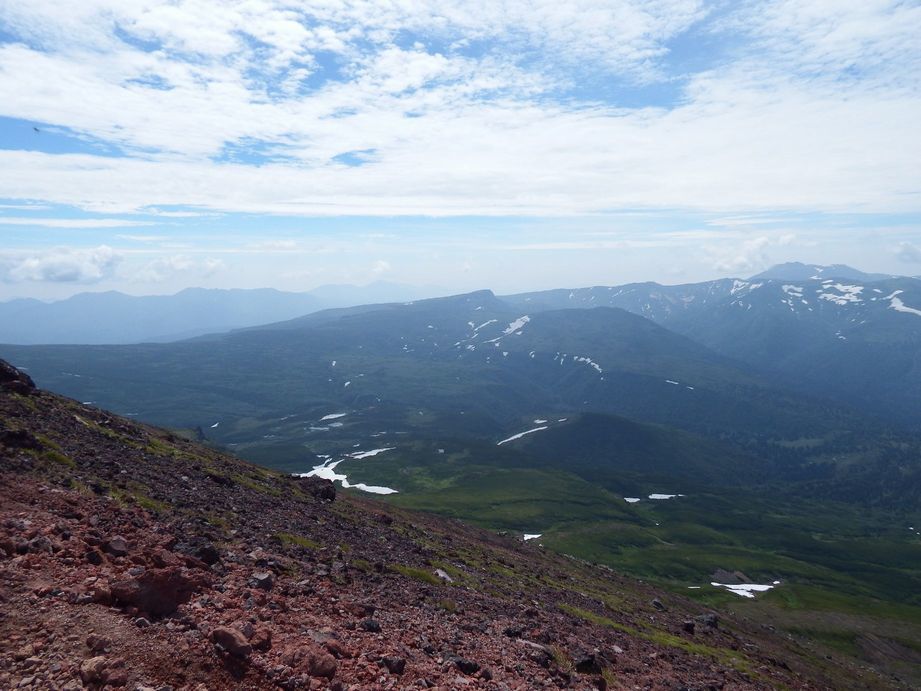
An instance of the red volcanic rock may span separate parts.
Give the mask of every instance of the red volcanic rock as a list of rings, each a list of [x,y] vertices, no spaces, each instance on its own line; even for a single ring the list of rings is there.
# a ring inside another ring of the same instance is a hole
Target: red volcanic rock
[[[240,631],[229,627],[219,627],[212,630],[211,637],[215,644],[219,646],[229,654],[239,658],[248,658],[252,653],[253,648]]]
[[[283,654],[281,659],[284,664],[293,668],[300,668],[307,672],[310,676],[331,679],[335,676],[338,666],[338,662],[331,654],[313,645],[307,645],[302,647],[289,648]]]
[[[250,640],[250,643],[254,650],[262,652],[268,651],[272,646],[272,631],[266,627],[257,628]]]
[[[100,684],[104,681],[107,662],[105,656],[98,656],[86,660],[81,664],[79,672],[82,681],[86,684]]]
[[[135,578],[116,582],[111,585],[111,595],[116,603],[135,607],[154,616],[163,616],[174,612],[180,604],[187,602],[195,591],[208,585],[207,579],[200,574],[176,567],[147,570]]]
[[[307,658],[307,671],[311,676],[332,679],[335,675],[337,670],[338,664],[335,658],[329,653],[317,649],[311,650]]]
[[[120,535],[116,535],[108,540],[105,544],[104,550],[112,555],[117,557],[126,556],[128,553],[128,543],[126,539]]]

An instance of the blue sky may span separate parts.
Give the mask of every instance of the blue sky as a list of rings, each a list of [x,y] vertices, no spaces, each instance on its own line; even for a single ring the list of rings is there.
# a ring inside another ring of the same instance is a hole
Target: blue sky
[[[0,0],[0,266],[0,300],[24,295],[55,299],[88,289],[167,294],[188,286],[310,288],[326,283],[390,280],[462,290],[491,287],[499,291],[650,280],[671,283],[753,273],[782,260],[853,264],[868,270],[921,275],[921,3],[889,0],[833,1],[575,0],[478,0],[298,2],[282,1]]]

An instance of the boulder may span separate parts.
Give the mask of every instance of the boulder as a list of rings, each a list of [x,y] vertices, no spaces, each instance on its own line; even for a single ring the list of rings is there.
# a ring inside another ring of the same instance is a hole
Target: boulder
[[[24,430],[6,430],[0,430],[0,445],[4,446],[11,449],[25,449],[38,450],[42,448],[41,442],[33,435],[29,432]]]
[[[80,666],[80,679],[87,685],[104,683],[105,678],[105,672],[107,664],[107,659],[103,656],[98,656],[85,660]]]
[[[457,656],[450,659],[462,673],[469,675],[473,675],[480,669],[480,665],[476,662]]]
[[[257,571],[252,574],[249,580],[249,586],[268,591],[272,589],[274,585],[274,575],[269,571]]]
[[[127,540],[123,537],[119,535],[116,535],[106,541],[104,546],[104,550],[113,556],[120,557],[127,556],[129,549]]]
[[[188,601],[194,592],[207,585],[207,580],[202,574],[177,567],[149,569],[135,578],[113,583],[111,587],[111,594],[114,601],[119,604],[136,607],[140,610],[156,617],[168,615],[177,609],[179,605]]]
[[[402,675],[405,669],[406,661],[404,658],[396,657],[384,657],[381,661],[391,674]]]
[[[337,659],[327,652],[317,649],[310,651],[306,661],[307,672],[312,676],[317,677],[331,679],[335,676],[338,665]]]
[[[718,622],[719,620],[717,615],[713,613],[708,613],[694,617],[694,621],[698,624],[706,628],[714,629],[718,628]]]
[[[336,496],[336,489],[334,483],[327,479],[316,477],[302,477],[298,479],[298,484],[301,489],[311,496],[320,501],[334,501]]]
[[[580,674],[595,675],[601,675],[605,666],[606,661],[596,652],[583,652],[574,657],[573,662],[573,666],[576,672]]]
[[[32,379],[27,375],[3,360],[0,360],[0,388],[16,393],[24,395],[29,395],[35,392],[36,388]]]
[[[238,658],[245,659],[249,657],[252,653],[253,648],[240,631],[229,627],[217,627],[211,633],[211,637],[213,642],[227,653]]]

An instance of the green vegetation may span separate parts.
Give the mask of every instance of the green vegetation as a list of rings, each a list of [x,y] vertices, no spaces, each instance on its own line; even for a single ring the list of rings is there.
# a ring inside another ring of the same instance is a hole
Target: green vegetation
[[[444,582],[434,574],[425,569],[398,564],[390,564],[387,569],[409,578],[427,583],[433,585],[439,585]]]
[[[747,674],[754,676],[750,663],[744,656],[737,651],[709,646],[684,639],[647,625],[642,628],[629,627],[597,614],[571,605],[561,604],[560,609],[567,613],[598,625],[605,626],[661,645],[680,649],[695,655],[707,656]]]
[[[273,538],[275,539],[285,546],[292,546],[292,545],[313,550],[320,549],[321,545],[313,540],[303,536],[284,532],[282,532],[273,534]]]
[[[48,461],[71,468],[77,467],[74,460],[54,449],[46,449],[41,454],[42,458]]]

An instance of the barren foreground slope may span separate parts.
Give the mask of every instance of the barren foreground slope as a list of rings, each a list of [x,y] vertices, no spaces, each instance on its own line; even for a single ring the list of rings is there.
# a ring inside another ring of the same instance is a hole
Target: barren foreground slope
[[[600,568],[542,551],[539,547],[433,516],[406,512],[352,496],[336,496],[332,484],[267,471],[175,436],[34,388],[28,377],[0,361],[0,688],[225,689],[229,688],[350,689],[431,688],[532,689],[536,688],[721,689],[884,687],[884,681],[859,670],[827,670],[785,639],[746,622],[718,618],[695,604]]]

